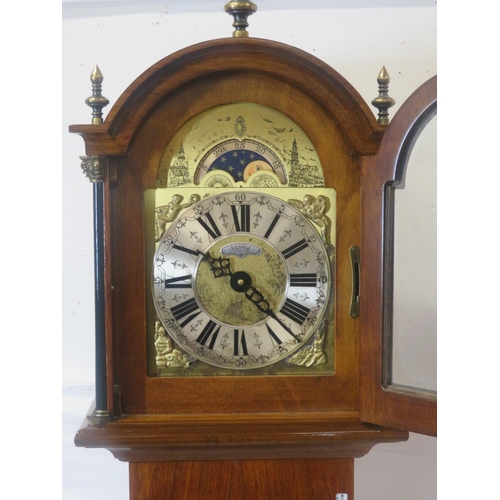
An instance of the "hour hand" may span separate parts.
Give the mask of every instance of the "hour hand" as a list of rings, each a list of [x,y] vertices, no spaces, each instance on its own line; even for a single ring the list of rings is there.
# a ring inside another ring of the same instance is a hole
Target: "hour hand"
[[[224,276],[231,276],[232,274],[230,267],[231,262],[229,258],[221,258],[223,257],[216,258],[212,257],[209,253],[200,252],[204,260],[208,262],[213,273],[216,278]]]

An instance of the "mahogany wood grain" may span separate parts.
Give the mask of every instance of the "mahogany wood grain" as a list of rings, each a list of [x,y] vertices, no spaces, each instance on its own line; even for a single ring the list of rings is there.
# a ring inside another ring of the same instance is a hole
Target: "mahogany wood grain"
[[[233,71],[271,75],[283,82],[288,82],[314,97],[320,105],[329,110],[345,137],[353,154],[375,154],[384,128],[378,125],[366,103],[355,89],[337,72],[315,57],[299,49],[273,41],[249,38],[245,39],[226,38],[202,43],[186,48],[163,59],[147,70],[129,86],[111,109],[103,125],[72,125],[70,131],[84,136],[87,154],[124,155],[138,127],[166,96],[183,85],[198,78],[211,78],[215,75]]]
[[[347,493],[350,500],[354,498],[354,459],[318,460],[303,459],[301,460],[267,460],[253,461],[249,460],[237,461],[232,460],[208,462],[199,461],[181,462],[131,463],[129,467],[130,481],[130,500],[300,500],[335,500],[336,493]]]
[[[137,415],[123,417],[104,426],[98,426],[85,422],[75,437],[76,445],[92,448],[108,448],[118,460],[127,461],[219,460],[330,458],[352,458],[363,457],[376,443],[405,441],[408,437],[407,432],[360,422],[358,412],[340,412],[336,414],[314,413],[222,415]]]
[[[422,120],[437,103],[437,77],[433,77],[414,92],[395,115],[381,143],[377,157],[365,157],[362,163],[362,224],[361,253],[362,263],[361,286],[361,384],[360,413],[363,420],[406,430],[435,436],[437,432],[437,400],[431,396],[410,394],[384,388],[382,383],[384,291],[384,274],[383,270],[384,256],[384,190],[387,183],[397,179],[400,174],[397,170],[414,126]]]

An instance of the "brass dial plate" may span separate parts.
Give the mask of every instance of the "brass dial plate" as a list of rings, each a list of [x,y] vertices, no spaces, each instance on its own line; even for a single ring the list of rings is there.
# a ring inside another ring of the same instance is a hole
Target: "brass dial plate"
[[[283,360],[308,343],[328,310],[332,279],[328,252],[319,233],[310,220],[286,202],[269,194],[244,191],[218,192],[192,205],[171,224],[159,243],[155,254],[153,270],[153,299],[157,314],[167,332],[181,349],[202,362],[225,369],[236,370],[257,369]]]

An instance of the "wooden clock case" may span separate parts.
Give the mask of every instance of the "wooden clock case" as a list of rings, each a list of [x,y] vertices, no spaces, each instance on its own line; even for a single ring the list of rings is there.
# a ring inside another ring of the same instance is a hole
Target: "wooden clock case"
[[[381,267],[382,257],[374,252],[381,241],[368,235],[381,221],[381,207],[365,197],[363,183],[377,167],[377,160],[386,127],[379,125],[363,99],[341,75],[318,59],[293,47],[261,39],[233,38],[212,41],[189,47],[161,60],[133,82],[114,105],[103,124],[70,126],[70,131],[82,135],[87,155],[105,158],[106,172],[103,184],[105,339],[106,348],[104,377],[107,409],[112,418],[105,426],[86,421],[75,438],[77,446],[108,448],[116,458],[130,463],[130,490],[132,499],[194,498],[331,499],[340,491],[353,497],[354,458],[364,456],[376,443],[406,440],[410,429],[391,420],[387,427],[372,424],[373,384],[378,385],[373,359],[380,354],[377,345],[381,297],[372,295],[381,288],[377,275],[368,275]],[[217,105],[246,101],[270,107],[293,119],[313,142],[322,165],[326,185],[337,191],[337,221],[334,294],[335,368],[333,375],[280,377],[264,376],[160,378],[146,376],[146,297],[149,291],[145,278],[144,215],[144,190],[155,187],[157,171],[162,153],[178,129],[190,118]],[[359,318],[350,316],[353,281],[350,248],[361,247],[361,308]],[[370,268],[362,267],[365,258]]]

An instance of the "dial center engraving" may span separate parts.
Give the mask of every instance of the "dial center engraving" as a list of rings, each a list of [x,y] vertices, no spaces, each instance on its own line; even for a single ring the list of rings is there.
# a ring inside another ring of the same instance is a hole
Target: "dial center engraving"
[[[207,250],[213,258],[226,257],[223,251],[230,245],[248,245],[261,251],[248,253],[242,257],[233,256],[230,260],[231,276],[225,276],[215,279],[209,264],[205,261],[201,260],[198,264],[194,274],[195,285],[194,289],[200,304],[207,314],[224,325],[245,327],[257,324],[267,320],[268,316],[246,297],[244,292],[251,286],[256,288],[265,298],[272,310],[279,310],[285,301],[287,278],[286,266],[283,257],[273,246],[255,235],[230,235],[218,239]]]

